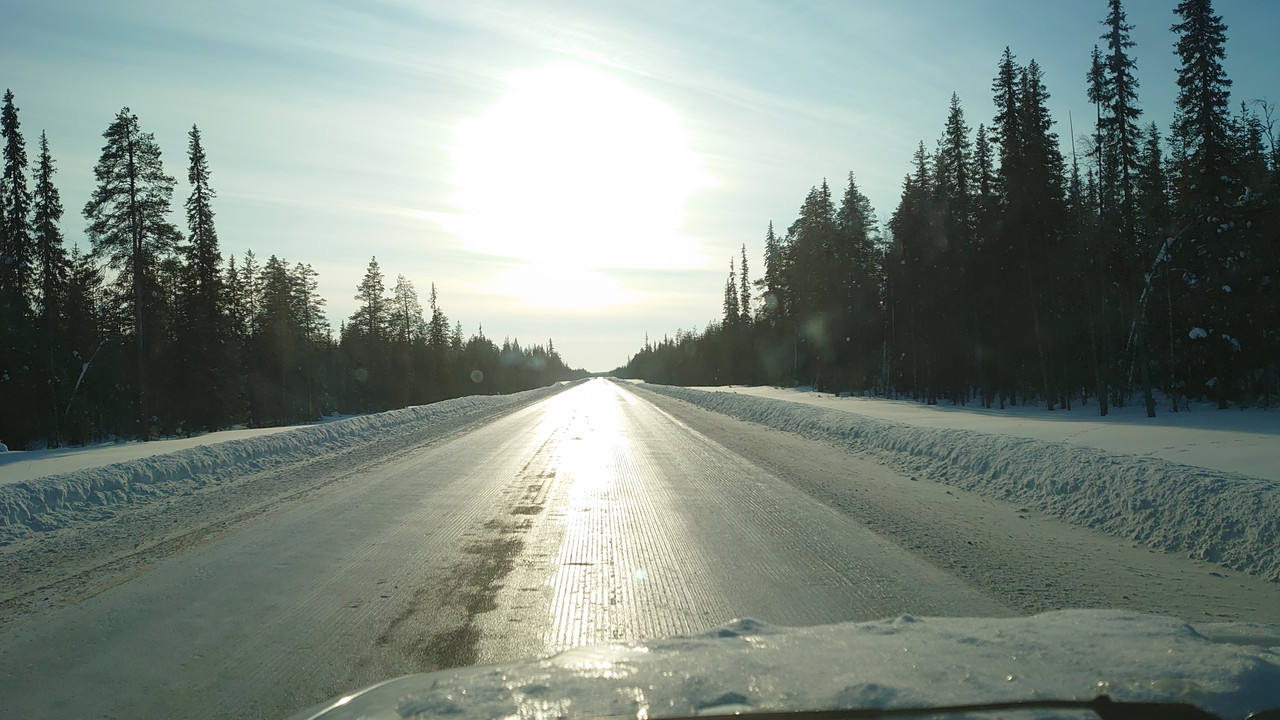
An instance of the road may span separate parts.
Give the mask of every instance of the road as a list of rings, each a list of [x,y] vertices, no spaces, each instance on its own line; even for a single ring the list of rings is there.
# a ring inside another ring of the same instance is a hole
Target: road
[[[812,625],[901,614],[1001,616],[1065,606],[1118,606],[1156,612],[1280,622],[1280,589],[1235,573],[1209,575],[1204,565],[1162,555],[889,470],[799,438],[750,426],[612,381],[592,380],[472,429],[353,466],[320,463],[275,476],[273,483],[312,488],[248,507],[231,522],[205,524],[174,540],[147,545],[148,523],[136,523],[136,557],[124,550],[75,593],[54,582],[31,587],[0,629],[0,717],[282,717],[350,689],[400,674],[549,653],[581,644],[699,632],[742,616],[782,625]]]

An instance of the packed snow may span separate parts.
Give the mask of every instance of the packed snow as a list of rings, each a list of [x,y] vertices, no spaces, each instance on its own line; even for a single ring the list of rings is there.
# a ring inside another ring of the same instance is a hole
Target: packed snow
[[[809,709],[880,708],[1047,699],[1086,700],[1105,694],[1115,701],[1186,702],[1230,720],[1280,706],[1280,655],[1274,630],[1252,626],[1196,628],[1169,618],[1106,610],[1071,610],[1013,619],[901,618],[805,628],[779,628],[744,619],[699,635],[634,644],[586,647],[516,663],[407,676],[336,701],[324,718],[447,718],[454,720],[569,718],[653,718]],[[1063,711],[1042,711],[1029,717],[1064,717]],[[295,717],[313,718],[315,710]]]
[[[0,465],[0,545],[35,531],[55,529],[73,521],[110,518],[114,506],[144,502],[162,496],[190,494],[208,486],[232,482],[244,475],[341,452],[392,437],[415,433],[442,434],[532,402],[562,388],[555,386],[504,396],[471,396],[420,406],[268,432],[249,431],[245,437],[184,447],[184,440],[129,444],[119,449],[128,460],[95,466],[94,462],[112,459],[111,448],[66,453],[48,452],[42,458]],[[63,463],[79,467],[67,472],[45,473],[43,464],[60,470]],[[10,468],[17,468],[30,479],[9,480]],[[203,438],[222,440],[216,433]]]
[[[1083,445],[1000,432],[981,432],[965,427],[975,425],[973,417],[957,416],[953,427],[942,421],[914,424],[870,415],[742,394],[647,384],[649,389],[740,419],[846,447],[913,476],[922,476],[994,498],[1035,507],[1049,514],[1162,550],[1216,563],[1280,582],[1280,483],[1276,479],[1175,462],[1159,457],[1123,454]],[[1264,433],[1262,457],[1275,456],[1278,437]],[[1017,420],[1006,417],[987,426],[997,427]]]
[[[1213,403],[1198,403],[1171,413],[1167,399],[1159,402],[1157,418],[1147,418],[1141,403],[1111,408],[1107,417],[1099,417],[1096,403],[1048,412],[1044,406],[1010,406],[1004,409],[987,409],[976,403],[957,405],[946,403],[928,405],[920,402],[856,396],[844,397],[807,388],[782,388],[762,386],[697,387],[702,390],[734,393],[802,403],[921,427],[954,428],[1090,447],[1115,453],[1155,457],[1179,463],[1280,481],[1280,409],[1219,410]]]
[[[0,485],[32,480],[51,475],[57,475],[170,453],[185,449],[295,430],[298,425],[262,428],[244,428],[220,431],[182,438],[169,438],[147,442],[133,441],[106,442],[82,447],[48,448],[37,450],[0,452]]]

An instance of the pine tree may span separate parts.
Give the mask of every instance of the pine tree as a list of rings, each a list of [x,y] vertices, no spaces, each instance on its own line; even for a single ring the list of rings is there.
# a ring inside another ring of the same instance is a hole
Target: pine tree
[[[397,276],[397,281],[393,291],[391,306],[393,333],[396,341],[406,346],[425,341],[428,333],[422,307],[412,283],[402,274]]]
[[[323,310],[327,300],[319,293],[318,272],[308,263],[296,262],[292,274],[295,290],[294,299],[295,313],[306,340],[312,343],[323,344],[329,340],[330,327]]]
[[[150,346],[162,342],[165,332],[159,297],[159,265],[175,251],[180,233],[168,219],[175,180],[163,171],[160,150],[152,134],[142,132],[136,116],[126,107],[121,110],[103,135],[107,142],[95,168],[96,190],[82,212],[89,223],[86,231],[96,253],[107,256],[109,266],[118,271],[117,281],[122,305],[132,311],[132,330],[136,351],[136,381],[138,426],[144,437],[150,436],[148,421],[153,409],[148,392],[148,369],[155,359],[148,354]]]
[[[741,321],[744,326],[751,324],[751,299],[748,272],[747,256],[744,243],[741,248],[741,259],[739,279],[739,307],[741,315]]]
[[[367,338],[374,340],[381,340],[385,338],[387,325],[387,303],[383,281],[383,275],[374,256],[368,265],[366,273],[357,289],[356,299],[361,304],[352,318],[352,326]]]

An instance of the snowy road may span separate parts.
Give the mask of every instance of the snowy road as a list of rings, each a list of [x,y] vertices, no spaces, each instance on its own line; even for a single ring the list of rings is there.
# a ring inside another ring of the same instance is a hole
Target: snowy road
[[[1280,623],[1280,587],[1163,555],[924,481],[914,481],[836,450],[602,380],[582,384],[468,431],[360,464],[312,463],[272,477],[302,490],[238,508],[235,521],[164,530],[122,512],[137,551],[125,544],[92,574],[64,573],[62,582],[28,582],[0,608],[0,717],[280,717],[353,687],[409,672],[523,657],[585,643],[699,631],[745,615],[781,625],[810,625],[899,614],[1002,616],[1061,606],[1109,607]],[[66,584],[88,577],[74,592]]]

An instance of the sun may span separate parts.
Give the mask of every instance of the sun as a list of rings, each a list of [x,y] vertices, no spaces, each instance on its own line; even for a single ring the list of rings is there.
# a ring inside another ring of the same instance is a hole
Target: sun
[[[716,184],[682,119],[672,108],[600,69],[571,61],[558,61],[539,68],[510,73],[505,94],[479,116],[461,122],[455,129],[451,150],[453,192],[449,198],[458,212],[438,218],[471,250],[554,270],[555,288],[537,291],[547,283],[523,282],[507,284],[512,294],[535,299],[543,306],[579,307],[631,301],[637,297],[600,272],[611,269],[700,267],[704,264],[697,241],[684,233],[687,201],[698,191]]]

